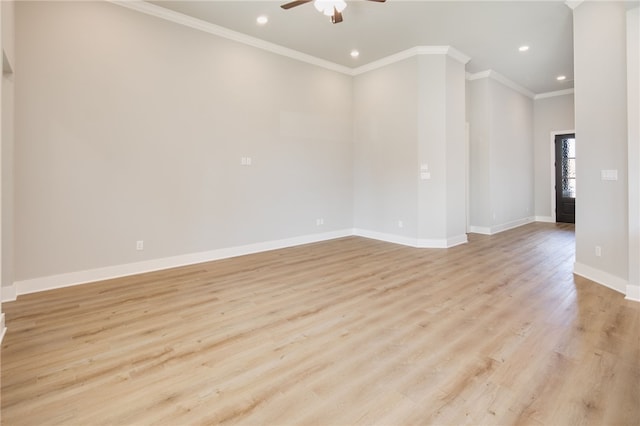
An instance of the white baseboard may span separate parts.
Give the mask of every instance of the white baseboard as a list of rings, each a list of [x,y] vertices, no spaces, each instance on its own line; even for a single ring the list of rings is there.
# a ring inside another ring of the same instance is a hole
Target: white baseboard
[[[392,243],[418,248],[450,248],[457,245],[467,243],[467,238],[466,233],[456,237],[452,237],[445,239],[423,239],[410,237],[362,229],[354,229],[353,235],[382,241]]]
[[[626,280],[611,274],[586,265],[576,262],[574,265],[574,274],[581,276],[609,288],[624,294],[626,294],[628,283]]]
[[[6,286],[0,287],[0,299],[3,303],[6,302],[13,302],[15,301],[17,297],[16,290],[16,285],[14,282],[13,284]]]
[[[6,333],[7,329],[5,326],[5,315],[6,314],[2,313],[0,315],[0,344],[1,344]]]
[[[626,288],[626,293],[625,299],[637,302],[640,302],[640,286],[634,285],[627,285]]]
[[[535,216],[535,220],[536,222],[555,223],[556,221],[554,217],[550,216]]]
[[[533,216],[524,218],[502,224],[496,225],[489,227],[473,226],[472,224],[469,228],[469,232],[487,235],[492,235],[512,229],[534,222]]]
[[[455,237],[451,237],[447,238],[446,242],[447,244],[447,248],[450,248],[459,245],[468,243],[468,238],[466,233]]]
[[[487,235],[491,235],[491,228],[487,227],[483,227],[471,225],[469,227],[469,232],[472,233]]]
[[[43,291],[57,289],[71,286],[126,276],[217,260],[311,243],[354,235],[351,229],[347,229],[284,239],[241,246],[183,255],[94,269],[61,274],[24,280],[16,281],[12,287],[2,287],[2,301],[16,300],[17,296]]]
[[[534,222],[534,217],[527,217],[520,219],[516,220],[502,224],[491,227],[492,234],[494,234],[506,231],[512,229]]]
[[[15,283],[13,285],[0,287],[0,300],[3,302],[8,302],[15,301],[17,297]]]

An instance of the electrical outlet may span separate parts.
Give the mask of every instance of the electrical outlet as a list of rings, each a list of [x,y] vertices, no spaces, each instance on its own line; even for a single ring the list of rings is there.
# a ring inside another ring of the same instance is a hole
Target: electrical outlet
[[[600,246],[595,246],[595,256],[597,257],[601,257],[602,255],[602,251]]]
[[[316,219],[316,224],[317,226],[321,226],[324,225],[324,220],[323,218],[320,218]]]
[[[136,241],[136,250],[138,250],[139,251],[144,249],[144,242],[143,240],[140,240]]]
[[[398,228],[403,228],[404,225],[402,220],[399,220],[398,223]]]

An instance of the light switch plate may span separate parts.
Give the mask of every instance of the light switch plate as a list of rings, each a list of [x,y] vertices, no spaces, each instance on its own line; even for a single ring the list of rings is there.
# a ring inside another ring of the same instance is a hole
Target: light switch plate
[[[601,180],[616,181],[618,180],[618,170],[601,170]]]

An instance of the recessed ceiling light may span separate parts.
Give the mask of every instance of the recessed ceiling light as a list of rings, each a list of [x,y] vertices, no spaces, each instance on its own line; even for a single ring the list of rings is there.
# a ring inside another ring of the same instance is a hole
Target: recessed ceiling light
[[[354,49],[355,50],[352,50],[350,54],[352,56],[350,57],[357,58],[359,55],[359,51]]]
[[[521,46],[520,46],[518,50],[521,52],[524,52],[529,50],[529,46],[525,45]]]
[[[263,15],[260,15],[256,20],[256,22],[260,25],[265,25],[267,22],[268,24],[268,17]]]
[[[561,75],[556,78],[558,81],[562,81],[566,79],[566,76],[562,75]]]

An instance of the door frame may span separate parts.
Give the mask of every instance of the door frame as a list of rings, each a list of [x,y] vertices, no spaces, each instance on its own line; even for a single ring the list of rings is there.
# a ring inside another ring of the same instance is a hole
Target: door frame
[[[551,202],[551,222],[556,222],[556,197],[555,182],[556,178],[555,161],[555,138],[557,135],[568,134],[575,134],[575,130],[564,130],[560,131],[550,131],[550,154],[549,158],[550,174],[550,184],[549,191]]]

